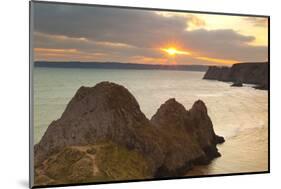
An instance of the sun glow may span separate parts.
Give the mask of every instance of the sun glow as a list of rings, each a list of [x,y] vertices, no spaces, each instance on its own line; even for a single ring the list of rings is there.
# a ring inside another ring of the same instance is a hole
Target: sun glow
[[[177,49],[173,47],[168,47],[170,48],[162,48],[161,50],[165,52],[169,55],[173,56],[177,54],[182,54],[189,55],[192,53],[185,51],[177,50]]]
[[[197,52],[193,51],[192,53],[188,51],[180,49],[181,48],[177,48],[174,46],[170,46],[166,48],[161,48],[161,50],[165,52],[170,58],[166,57],[167,58],[168,58],[170,62],[176,63],[177,62],[176,59],[177,58],[176,55],[187,55],[190,59],[190,60],[194,59],[207,61],[211,63],[229,64],[233,64],[238,62],[237,60],[229,59],[224,59],[213,57],[205,56]]]

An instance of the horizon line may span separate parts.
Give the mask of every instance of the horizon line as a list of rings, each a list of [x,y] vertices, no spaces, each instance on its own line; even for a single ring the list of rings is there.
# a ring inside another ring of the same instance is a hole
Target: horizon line
[[[235,64],[244,64],[261,63],[268,63],[268,61],[263,61],[239,62],[232,64],[195,64],[170,64],[152,63],[144,63],[130,62],[126,62],[108,61],[67,61],[69,60],[62,61],[56,60],[52,61],[46,60],[36,60],[32,62],[37,63],[43,62],[48,63],[83,63],[94,63],[105,64],[109,63],[122,64],[142,65],[151,65],[164,66],[196,66],[213,66],[226,67],[230,67]]]

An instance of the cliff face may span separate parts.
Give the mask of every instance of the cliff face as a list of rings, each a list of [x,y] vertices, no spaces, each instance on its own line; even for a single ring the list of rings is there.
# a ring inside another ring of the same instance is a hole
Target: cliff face
[[[209,79],[222,81],[237,82],[237,81],[248,84],[254,84],[258,86],[255,88],[264,89],[268,90],[268,63],[241,63],[237,64],[234,64],[231,68],[225,67],[210,66],[203,78],[204,79]]]
[[[145,116],[141,111],[139,106],[136,100],[128,90],[122,86],[108,82],[102,82],[93,87],[81,87],[70,101],[61,117],[57,120],[52,122],[39,143],[35,145],[35,184],[37,185],[85,182],[93,182],[111,180],[122,180],[151,178],[161,176],[176,176],[191,168],[193,164],[203,164],[220,155],[215,145],[224,141],[223,137],[218,137],[214,132],[212,123],[207,113],[207,109],[205,105],[202,101],[197,101],[189,111],[174,99],[170,99],[164,103],[150,121]]]
[[[203,79],[218,80],[223,81],[227,81],[228,79],[228,77],[230,70],[228,67],[222,67],[214,66],[210,66],[204,76]]]

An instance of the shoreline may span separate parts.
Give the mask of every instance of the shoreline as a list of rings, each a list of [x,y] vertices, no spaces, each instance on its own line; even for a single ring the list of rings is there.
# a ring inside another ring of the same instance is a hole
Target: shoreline
[[[185,174],[187,176],[213,175],[220,174],[244,173],[257,172],[263,172],[268,170],[268,134],[268,127],[264,127],[262,128],[253,128],[245,130],[241,132],[237,135],[233,137],[227,138],[225,143],[217,146],[219,151],[224,155],[214,160],[208,165],[196,166]],[[241,152],[244,152],[247,151],[247,154],[241,154]],[[232,149],[238,146],[239,146],[239,149]]]

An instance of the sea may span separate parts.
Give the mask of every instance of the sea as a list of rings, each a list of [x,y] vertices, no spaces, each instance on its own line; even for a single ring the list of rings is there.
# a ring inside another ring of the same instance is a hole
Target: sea
[[[215,132],[219,135],[224,136],[226,140],[224,144],[218,145],[218,149],[222,156],[212,161],[209,165],[203,166],[197,166],[192,170],[186,173],[187,176],[209,175],[235,173],[264,172],[268,170],[268,91],[254,89],[250,84],[243,87],[230,87],[230,83],[210,80],[202,80],[204,72],[186,71],[152,70],[106,69],[52,68],[39,68],[37,67],[33,69],[34,119],[34,144],[38,143],[51,122],[58,119],[62,114],[68,103],[77,91],[79,87],[84,86],[91,87],[102,81],[110,81],[124,86],[134,95],[138,102],[143,113],[150,119],[156,112],[160,105],[170,98],[174,98],[179,102],[184,105],[187,110],[191,108],[194,102],[199,99],[204,101],[208,109],[208,113],[213,123]]]

